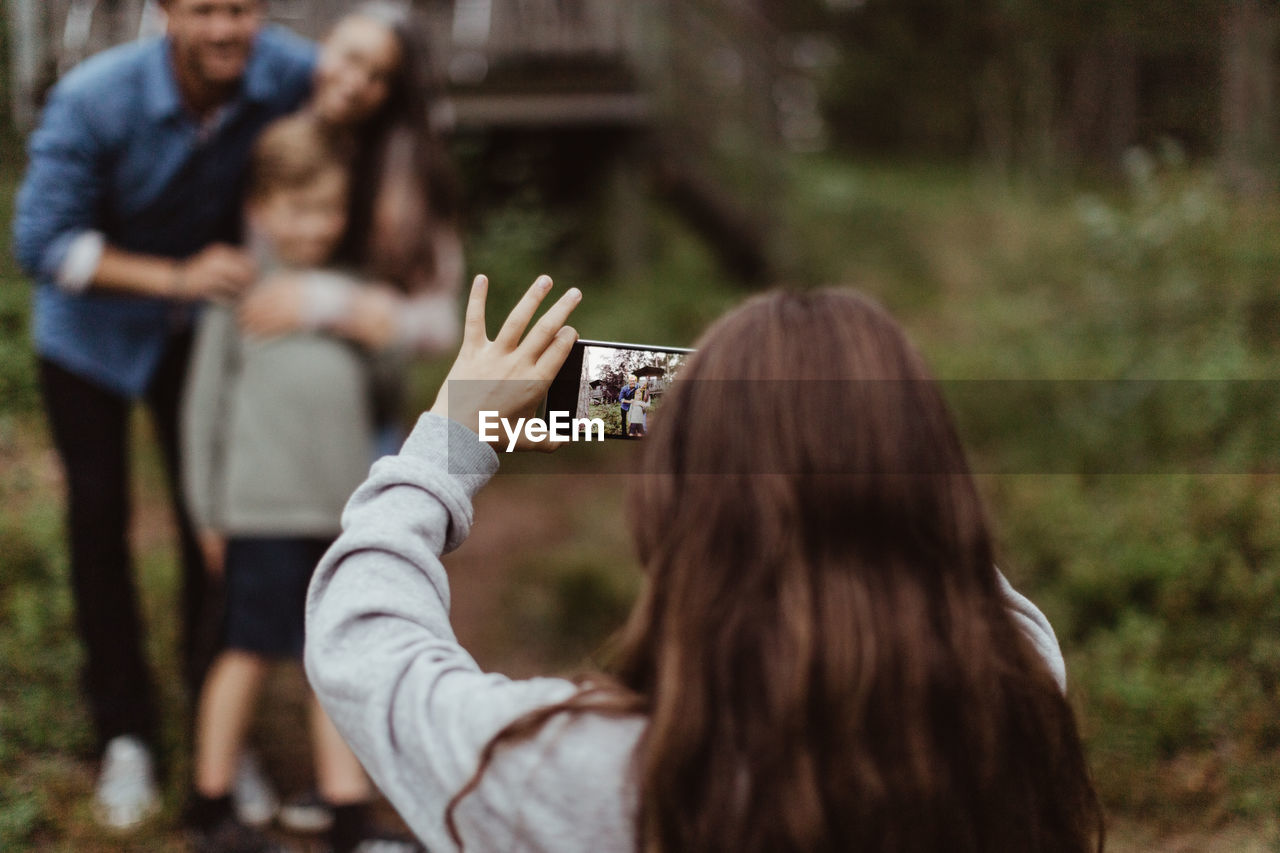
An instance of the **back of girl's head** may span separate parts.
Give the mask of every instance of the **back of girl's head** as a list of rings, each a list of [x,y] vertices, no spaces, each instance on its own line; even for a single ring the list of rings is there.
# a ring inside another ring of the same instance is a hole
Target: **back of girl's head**
[[[980,505],[942,396],[919,355],[890,316],[868,299],[849,291],[830,290],[810,293],[775,293],[751,301],[710,327],[672,387],[646,447],[646,468],[657,476],[634,514],[643,559],[656,544],[647,534],[658,517],[680,518],[683,503],[700,503],[700,529],[710,513],[742,519],[745,512],[759,517],[749,527],[764,536],[759,524],[777,528],[773,541],[804,541],[808,547],[941,547],[920,537],[964,538],[963,547],[989,549]]]
[[[992,543],[977,492],[939,389],[896,323],[874,303],[849,291],[771,294],[750,302],[713,325],[664,397],[645,445],[644,481],[630,507],[635,537],[649,579],[620,643],[619,678],[640,697],[652,721],[637,758],[641,793],[639,836],[646,851],[879,851],[1086,851],[1100,832],[1100,818],[1071,713],[1051,674],[1006,612],[994,567]]]
[[[631,490],[630,516],[647,583],[618,642],[613,682],[517,721],[490,743],[481,772],[499,745],[525,737],[557,713],[645,714],[649,722],[636,752],[637,850],[643,853],[816,853],[857,850],[893,853],[1078,852],[1102,848],[1102,822],[1071,710],[1048,667],[1013,622],[1000,592],[990,536],[976,488],[937,385],[897,324],[873,302],[848,290],[772,294],[754,299],[714,324],[664,395],[645,445],[641,487]]]

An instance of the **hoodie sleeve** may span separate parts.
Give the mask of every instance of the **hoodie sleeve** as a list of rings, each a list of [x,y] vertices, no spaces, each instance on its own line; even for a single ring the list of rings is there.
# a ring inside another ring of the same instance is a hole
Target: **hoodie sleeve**
[[[1065,662],[1053,628],[1043,613],[1035,604],[1014,589],[1001,572],[997,569],[998,582],[1007,606],[1017,625],[1047,664],[1060,689],[1065,693],[1066,689],[1066,675]]]

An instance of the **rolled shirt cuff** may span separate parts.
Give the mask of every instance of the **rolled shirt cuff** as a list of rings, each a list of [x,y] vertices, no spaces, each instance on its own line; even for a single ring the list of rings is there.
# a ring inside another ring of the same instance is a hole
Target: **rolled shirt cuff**
[[[86,231],[77,235],[71,240],[64,257],[57,269],[55,281],[59,288],[72,293],[81,293],[88,289],[100,264],[106,243],[104,234],[97,231]]]
[[[451,294],[425,294],[410,299],[397,316],[397,342],[418,351],[439,352],[453,347],[457,342],[461,326],[457,317],[457,299]]]

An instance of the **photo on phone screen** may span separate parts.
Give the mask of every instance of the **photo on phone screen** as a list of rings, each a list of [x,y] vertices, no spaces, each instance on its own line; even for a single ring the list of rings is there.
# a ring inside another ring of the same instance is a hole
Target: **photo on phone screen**
[[[643,438],[661,407],[663,396],[669,392],[691,350],[679,348],[579,340],[576,344],[548,392],[547,411],[569,411],[573,418],[601,419],[605,426],[605,436],[611,438]]]

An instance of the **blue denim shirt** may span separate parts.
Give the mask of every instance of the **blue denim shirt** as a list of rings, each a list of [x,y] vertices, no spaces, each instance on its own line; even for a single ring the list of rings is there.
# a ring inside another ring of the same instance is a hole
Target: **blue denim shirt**
[[[17,195],[14,225],[15,253],[21,265],[36,281],[33,318],[34,343],[40,356],[116,392],[133,397],[144,392],[172,334],[190,326],[193,305],[92,289],[77,293],[54,284],[72,243],[86,233],[99,232],[110,246],[127,251],[182,259],[217,241],[239,242],[241,189],[251,146],[265,124],[298,108],[309,93],[316,52],[313,44],[280,28],[266,27],[258,36],[238,93],[206,129],[184,108],[172,68],[169,39],[153,39],[112,48],[78,65],[53,89],[38,127],[29,140],[29,168]]]

